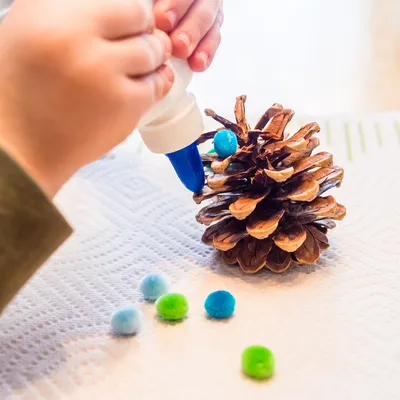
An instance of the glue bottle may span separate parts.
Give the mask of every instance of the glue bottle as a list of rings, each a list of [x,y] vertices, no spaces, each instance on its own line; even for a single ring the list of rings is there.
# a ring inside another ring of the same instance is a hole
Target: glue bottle
[[[187,88],[193,75],[187,61],[172,58],[169,63],[175,73],[175,80],[173,86],[167,96],[153,106],[140,121],[138,129],[145,144],[152,153],[164,154],[168,157],[178,176],[186,188],[195,193],[200,192],[204,185],[205,178],[204,171],[199,152],[196,143],[204,128],[202,115],[196,102],[194,95],[188,92]]]

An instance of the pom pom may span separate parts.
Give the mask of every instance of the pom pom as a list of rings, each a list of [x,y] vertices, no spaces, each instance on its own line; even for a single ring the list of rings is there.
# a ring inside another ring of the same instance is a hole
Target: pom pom
[[[230,130],[225,129],[217,132],[214,137],[214,148],[216,153],[221,157],[225,158],[230,156],[236,152],[238,145],[238,141],[236,135]]]
[[[140,283],[140,290],[146,300],[150,301],[154,301],[164,294],[168,292],[169,283],[166,277],[162,274],[150,273],[144,277]]]
[[[210,316],[214,318],[221,319],[229,317],[233,314],[235,307],[235,299],[232,294],[227,291],[220,290],[212,293],[208,296],[205,302],[204,306],[206,311]]]
[[[165,320],[170,321],[174,321],[182,319],[186,315],[188,311],[188,303],[186,298],[184,295],[176,293],[169,293],[160,297],[155,303],[156,307],[159,317]]]
[[[244,350],[242,357],[242,368],[245,374],[257,379],[268,379],[274,374],[275,364],[273,353],[267,348],[262,346],[251,346]]]
[[[126,306],[120,308],[113,313],[111,320],[111,327],[115,334],[122,335],[132,335],[138,333],[141,327],[143,317],[143,313],[138,307],[134,306]]]

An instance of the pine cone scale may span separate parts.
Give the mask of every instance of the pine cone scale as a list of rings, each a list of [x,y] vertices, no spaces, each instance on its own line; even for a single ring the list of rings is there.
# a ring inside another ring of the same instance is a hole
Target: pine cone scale
[[[246,237],[237,256],[237,260],[242,270],[247,273],[255,273],[262,269],[265,265],[267,256],[271,249],[273,244],[270,239],[264,240],[256,240],[251,237]]]
[[[289,253],[292,253],[302,246],[306,239],[306,232],[301,226],[297,226],[292,229],[288,232],[286,232],[282,229],[274,238],[274,242],[276,246],[285,251]]]
[[[301,247],[294,252],[297,262],[301,264],[314,264],[318,259],[320,255],[320,248],[316,240],[310,231],[306,227],[306,239]]]
[[[294,168],[293,167],[289,167],[281,170],[275,171],[277,170],[272,170],[264,169],[265,174],[276,182],[277,182],[281,183],[286,181],[293,176],[294,172]]]
[[[246,231],[245,226],[242,222],[234,219],[228,224],[218,231],[213,237],[213,246],[218,249],[222,251],[230,250],[235,247],[237,243],[248,235]]]
[[[239,220],[243,220],[249,216],[255,209],[258,203],[262,201],[269,192],[266,192],[260,196],[250,197],[241,197],[234,202],[229,206],[229,210],[234,217]]]
[[[312,168],[319,167],[323,167],[328,166],[332,164],[332,160],[333,158],[331,154],[326,152],[321,152],[307,158],[299,160],[293,163],[292,167],[294,168],[294,174],[298,174],[298,173],[306,171]]]
[[[259,214],[253,214],[249,219],[247,223],[246,228],[247,232],[253,237],[261,240],[269,237],[278,227],[280,220],[284,214],[284,210],[281,210],[273,214],[272,214],[267,211],[264,211]]]
[[[275,245],[274,244],[272,248],[266,259],[266,264],[267,268],[276,273],[281,273],[285,271],[291,266],[292,260],[290,253],[286,252]]]

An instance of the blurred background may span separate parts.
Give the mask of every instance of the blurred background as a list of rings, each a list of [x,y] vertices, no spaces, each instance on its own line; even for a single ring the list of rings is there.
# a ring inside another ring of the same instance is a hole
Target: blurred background
[[[252,113],[260,113],[273,102],[280,102],[302,114],[320,115],[366,113],[385,110],[400,110],[400,0],[224,0],[225,17],[222,45],[213,65],[207,73],[196,76],[190,88],[196,95],[201,107],[216,107],[220,113],[231,112],[235,95],[246,93]],[[0,0],[0,9],[10,4],[11,0]]]
[[[272,103],[279,102],[301,114],[324,115],[331,114],[366,113],[378,111],[400,109],[400,0],[246,0],[224,0],[225,20],[223,28],[223,43],[212,67],[207,73],[196,77],[191,87],[202,107],[218,105],[218,111],[231,113],[234,96],[244,93],[248,95],[248,101],[252,111],[259,113]]]

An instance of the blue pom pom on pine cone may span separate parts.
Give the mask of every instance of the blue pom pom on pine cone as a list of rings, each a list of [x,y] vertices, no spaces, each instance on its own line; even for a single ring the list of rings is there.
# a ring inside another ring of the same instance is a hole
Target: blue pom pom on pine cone
[[[238,147],[238,141],[236,135],[230,130],[224,129],[217,132],[214,137],[214,149],[218,156],[225,158],[230,156],[236,152]]]

